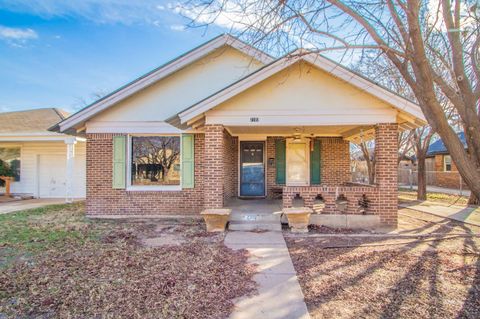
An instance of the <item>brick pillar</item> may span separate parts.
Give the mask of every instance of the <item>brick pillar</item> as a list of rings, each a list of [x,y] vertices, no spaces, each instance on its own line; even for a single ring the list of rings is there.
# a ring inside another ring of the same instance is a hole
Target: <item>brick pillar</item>
[[[377,210],[380,216],[381,222],[386,225],[397,227],[398,201],[398,163],[397,159],[398,155],[398,125],[395,123],[382,123],[375,126],[375,152],[376,162],[375,181],[377,185],[379,194],[377,201]]]
[[[205,209],[214,208],[222,208],[224,203],[224,158],[224,129],[222,125],[205,125],[205,154],[204,159],[205,163],[204,170],[204,205]]]

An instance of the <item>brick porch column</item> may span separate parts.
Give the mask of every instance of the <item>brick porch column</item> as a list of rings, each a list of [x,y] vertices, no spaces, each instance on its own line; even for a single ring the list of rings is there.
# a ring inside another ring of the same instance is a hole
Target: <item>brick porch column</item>
[[[375,126],[375,152],[376,162],[375,181],[379,189],[379,196],[377,204],[377,210],[380,216],[381,222],[386,225],[397,227],[398,203],[398,163],[397,159],[398,155],[398,125],[395,123],[380,123]]]
[[[224,199],[224,157],[224,129],[223,125],[205,125],[205,152],[204,159],[205,163],[204,170],[204,206],[206,209],[213,208],[222,208]]]

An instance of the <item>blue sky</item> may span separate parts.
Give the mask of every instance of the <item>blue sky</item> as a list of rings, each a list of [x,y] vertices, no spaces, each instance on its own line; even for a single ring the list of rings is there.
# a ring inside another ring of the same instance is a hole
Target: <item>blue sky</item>
[[[173,7],[168,1],[94,0],[53,0],[17,1],[0,0],[0,112],[45,107],[56,107],[71,111],[77,110],[95,99],[93,95],[97,92],[107,93],[194,47],[223,32],[219,27],[211,27],[207,30],[184,28],[186,20],[174,12]]]

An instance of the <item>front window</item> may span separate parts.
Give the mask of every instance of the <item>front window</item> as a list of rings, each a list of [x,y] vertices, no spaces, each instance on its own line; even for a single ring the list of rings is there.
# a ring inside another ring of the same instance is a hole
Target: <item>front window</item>
[[[12,174],[14,178],[15,181],[20,181],[20,167],[21,169],[20,163],[21,165],[20,158],[20,147],[16,147],[8,148],[0,147],[0,160],[4,163],[5,163],[8,168],[8,169]]]
[[[451,156],[449,155],[445,155],[444,158],[444,171],[449,172],[452,170],[452,163]]]
[[[131,141],[131,185],[138,186],[152,186],[175,185],[180,185],[180,136],[132,136]]]

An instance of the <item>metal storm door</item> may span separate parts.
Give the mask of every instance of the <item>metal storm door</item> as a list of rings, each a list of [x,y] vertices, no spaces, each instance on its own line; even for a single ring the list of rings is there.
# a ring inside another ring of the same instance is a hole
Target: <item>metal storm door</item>
[[[260,197],[265,196],[265,176],[264,153],[264,142],[240,142],[240,196],[245,196]]]

